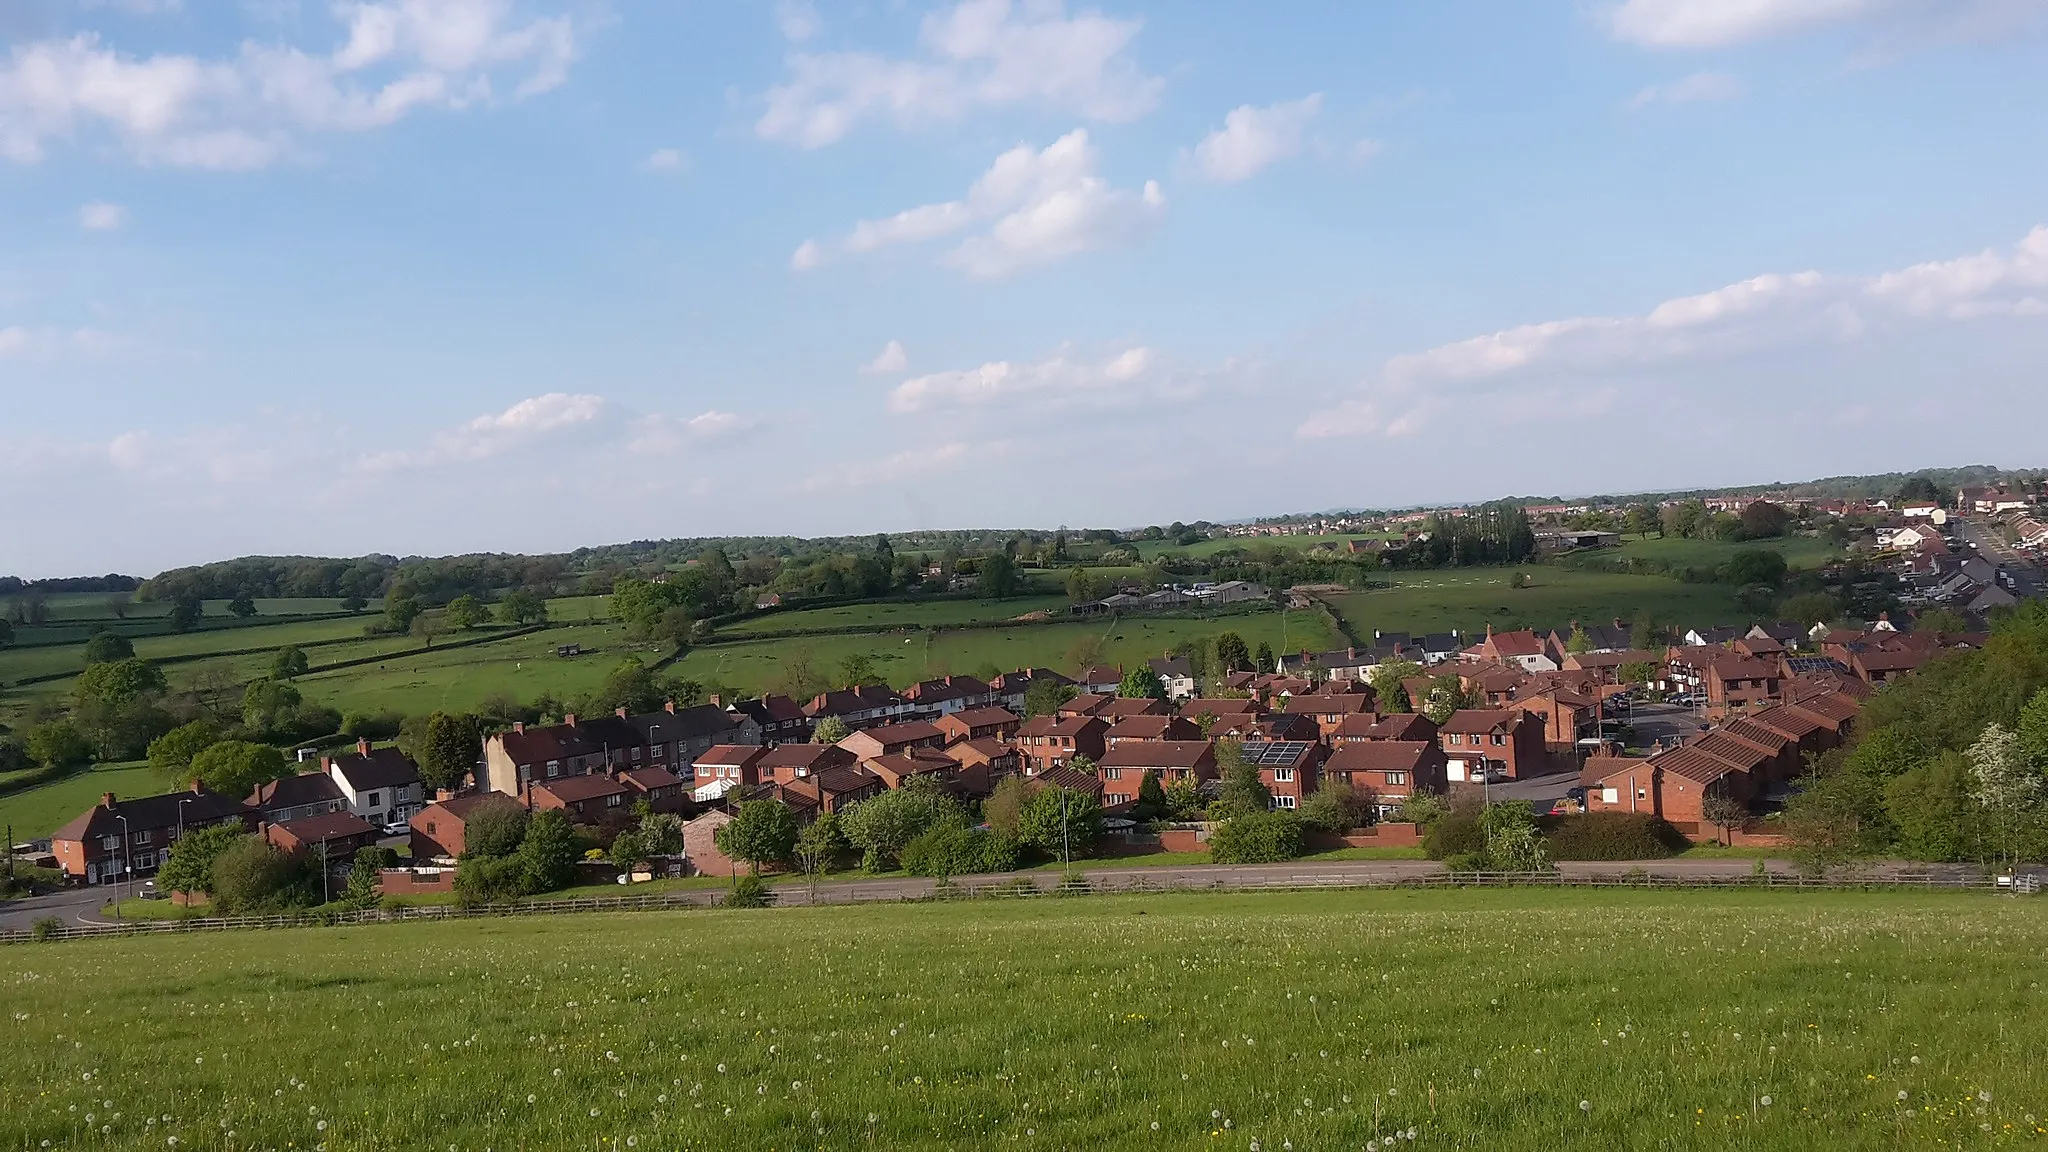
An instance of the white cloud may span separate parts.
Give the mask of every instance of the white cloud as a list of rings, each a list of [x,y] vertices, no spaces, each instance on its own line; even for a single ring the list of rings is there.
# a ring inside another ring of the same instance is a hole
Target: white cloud
[[[1873,277],[1831,276],[1812,271],[1762,275],[1706,293],[1667,300],[1641,316],[1569,318],[1523,325],[1389,359],[1361,395],[1311,415],[1296,431],[1305,439],[1418,430],[1438,413],[1515,396],[1584,395],[1602,375],[1639,373],[1689,364],[1724,361],[1763,350],[1788,355],[1801,348],[1849,344],[1917,319],[1964,320],[1980,317],[2048,314],[2048,227],[2036,227],[2008,252],[1992,250],[1948,261],[1924,263]]]
[[[976,277],[998,277],[1026,267],[1128,240],[1161,212],[1165,199],[1156,181],[1148,181],[1140,192],[1115,189],[1095,174],[1096,156],[1084,129],[1076,129],[1039,151],[1022,144],[1000,155],[962,199],[918,206],[885,218],[858,222],[844,238],[830,247],[809,239],[794,252],[790,265],[797,270],[813,269],[832,256],[868,253],[899,244],[926,242],[988,224],[986,232],[965,238],[943,259]]]
[[[119,342],[115,336],[100,330],[84,327],[67,331],[51,328],[32,328],[15,325],[0,328],[0,359],[16,359],[50,361],[70,353],[89,356],[112,350]]]
[[[1141,22],[1112,19],[1090,9],[1068,17],[1060,0],[1034,0],[1018,6],[1007,0],[964,0],[950,9],[925,15],[920,25],[918,59],[900,60],[865,52],[795,53],[788,60],[790,78],[769,90],[755,131],[763,138],[813,148],[835,143],[863,121],[886,118],[902,128],[954,120],[979,107],[1037,104],[1092,120],[1123,123],[1154,109],[1164,82],[1143,73],[1127,53]]]
[[[902,372],[908,365],[907,353],[901,342],[891,339],[884,347],[878,355],[861,366],[860,371],[868,375],[882,375]]]
[[[491,456],[569,427],[591,423],[607,413],[607,401],[598,395],[554,392],[519,401],[501,412],[483,415],[437,438],[439,450],[460,459],[473,460]]]
[[[906,380],[892,391],[888,404],[892,411],[905,414],[938,410],[987,407],[1020,403],[1051,405],[1131,401],[1173,383],[1156,352],[1146,347],[1130,347],[1100,361],[1072,360],[1064,351],[1037,363],[993,361],[974,368],[934,373]]]
[[[1199,169],[1206,178],[1218,182],[1234,182],[1244,180],[1277,161],[1297,154],[1302,149],[1308,127],[1319,113],[1322,98],[1318,92],[1300,100],[1259,107],[1244,104],[1227,114],[1223,127],[1211,133],[1196,146],[1194,153]]]
[[[293,47],[245,41],[235,56],[209,59],[173,53],[136,57],[106,46],[93,34],[16,44],[0,63],[0,155],[21,163],[38,162],[51,142],[73,142],[96,130],[110,134],[136,160],[151,164],[228,169],[261,167],[293,152],[309,134],[364,131],[389,125],[422,108],[461,109],[499,99],[498,84],[510,82],[514,99],[544,92],[562,84],[575,54],[575,31],[567,16],[516,21],[509,0],[385,0],[377,3],[340,3],[332,10],[348,27],[345,42],[328,54],[311,54]]]
[[[1629,100],[1630,107],[1640,108],[1655,102],[1682,103],[1726,101],[1741,98],[1747,88],[1739,77],[1722,72],[1696,72],[1668,85],[1644,87]]]
[[[1867,25],[1918,40],[1965,37],[1995,39],[2040,22],[2045,8],[2036,0],[1626,0],[1603,13],[1608,29],[1617,39],[1652,48],[1698,49],[1719,48],[1772,37],[1795,34],[1830,26]]]
[[[110,231],[120,229],[126,222],[128,213],[125,207],[107,202],[91,202],[82,206],[79,211],[79,223],[81,228],[92,231]]]
[[[643,162],[643,166],[650,171],[675,171],[681,169],[685,162],[684,154],[676,148],[659,148],[650,153]]]
[[[776,18],[778,27],[784,37],[793,42],[803,42],[816,37],[822,30],[822,20],[815,6],[806,0],[779,0],[776,9]]]

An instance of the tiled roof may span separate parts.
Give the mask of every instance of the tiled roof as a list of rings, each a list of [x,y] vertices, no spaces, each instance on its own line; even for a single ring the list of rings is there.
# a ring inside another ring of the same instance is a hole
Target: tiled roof
[[[1098,796],[1103,794],[1105,785],[1099,777],[1065,767],[1047,769],[1035,778],[1043,785],[1063,788],[1072,791],[1086,792]]]
[[[1663,753],[1653,759],[1652,764],[1662,771],[1702,784],[1710,784],[1741,769],[1732,764],[1691,747],[1685,747]]]
[[[303,843],[309,843],[375,834],[379,829],[347,811],[336,811],[273,825]]]
[[[173,793],[117,800],[111,808],[99,803],[67,823],[51,835],[54,840],[83,840],[93,836],[119,834],[124,829],[118,817],[127,817],[126,831],[133,832],[177,827],[181,822],[180,801],[184,801],[182,823],[211,823],[228,816],[244,815],[249,811],[241,802],[203,789]]]
[[[1504,727],[1511,728],[1520,723],[1525,713],[1518,709],[1461,709],[1454,712],[1439,727],[1439,731],[1457,733],[1490,733]]]
[[[541,782],[531,785],[535,790],[547,792],[564,803],[575,803],[625,793],[629,789],[610,778],[600,774],[588,774]]]
[[[397,747],[373,748],[367,757],[354,754],[332,756],[331,764],[341,772],[349,787],[358,793],[372,789],[394,788],[422,783],[416,765]]]
[[[339,802],[346,799],[341,789],[325,772],[311,772],[287,776],[258,786],[244,802],[253,807],[268,809],[295,808],[313,804]]]
[[[1207,741],[1163,741],[1126,741],[1106,750],[1100,761],[1102,767],[1133,768],[1164,768],[1191,769],[1204,760],[1214,756]]]
[[[952,714],[949,718],[953,723],[971,728],[1004,725],[1017,723],[1019,718],[1007,709],[996,706],[985,706],[965,709]]]
[[[1384,740],[1380,741],[1347,743],[1339,747],[1326,762],[1323,771],[1334,774],[1362,771],[1413,771],[1436,747],[1431,741]]]
[[[694,764],[717,766],[744,766],[759,761],[771,751],[756,745],[743,745],[721,744],[708,749],[695,758]],[[811,747],[808,745],[793,745],[793,747]]]

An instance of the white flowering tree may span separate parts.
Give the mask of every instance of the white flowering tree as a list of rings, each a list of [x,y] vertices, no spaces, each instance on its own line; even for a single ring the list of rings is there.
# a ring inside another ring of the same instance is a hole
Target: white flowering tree
[[[2009,867],[2017,864],[2023,832],[2038,811],[2043,790],[2043,778],[2030,762],[2018,734],[1993,721],[1966,753],[1971,767],[1969,793],[1971,801],[1987,815],[1991,837],[1998,850],[1997,864]]]

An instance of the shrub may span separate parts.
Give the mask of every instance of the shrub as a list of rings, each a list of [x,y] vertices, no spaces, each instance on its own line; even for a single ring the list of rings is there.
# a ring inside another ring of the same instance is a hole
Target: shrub
[[[242,836],[219,852],[212,862],[207,890],[215,910],[225,916],[282,910],[311,902],[305,898],[305,867],[257,836]]]
[[[722,903],[727,908],[765,908],[774,902],[774,893],[767,883],[757,875],[750,874],[741,877]]]
[[[901,855],[902,868],[911,875],[942,877],[974,873],[1007,871],[1017,867],[1021,847],[1016,839],[993,832],[961,827],[956,825],[932,828],[906,845]]]
[[[1472,853],[1484,854],[1487,838],[1476,813],[1454,812],[1440,817],[1430,828],[1423,845],[1426,855],[1431,859],[1449,861],[1454,857]]]
[[[1667,858],[1689,847],[1689,840],[1667,821],[1649,813],[1595,812],[1585,814],[1546,818],[1544,832],[1551,857],[1560,860],[1589,861],[1611,861]]]
[[[523,860],[516,856],[491,856],[465,855],[459,865],[454,889],[458,904],[464,907],[510,902],[526,894],[527,869]]]
[[[63,921],[55,916],[45,916],[36,920],[31,927],[31,938],[38,942],[45,942],[55,939],[58,933],[64,926]]]
[[[1300,818],[1306,826],[1334,834],[1342,834],[1371,823],[1375,810],[1375,795],[1370,788],[1357,789],[1340,781],[1323,785],[1303,802],[1299,810]]]
[[[508,856],[517,850],[525,835],[528,816],[524,809],[508,797],[503,800],[481,803],[470,812],[464,824],[465,857]]]
[[[1276,811],[1235,816],[1216,827],[1208,841],[1212,861],[1221,864],[1271,863],[1295,859],[1301,855],[1303,848],[1303,821],[1292,812]]]

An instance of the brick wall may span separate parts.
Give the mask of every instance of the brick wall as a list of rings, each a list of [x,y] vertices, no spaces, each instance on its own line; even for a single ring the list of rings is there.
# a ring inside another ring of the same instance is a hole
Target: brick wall
[[[393,869],[380,870],[378,888],[379,894],[400,896],[424,894],[444,894],[453,892],[457,870],[451,868],[432,870]]]

